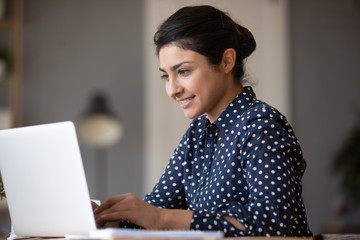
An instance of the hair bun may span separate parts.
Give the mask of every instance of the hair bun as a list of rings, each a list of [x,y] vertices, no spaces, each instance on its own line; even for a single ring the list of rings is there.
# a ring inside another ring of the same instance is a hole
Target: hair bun
[[[251,32],[246,28],[235,23],[238,31],[238,35],[240,47],[241,57],[244,59],[251,55],[254,51],[256,48],[256,42]]]

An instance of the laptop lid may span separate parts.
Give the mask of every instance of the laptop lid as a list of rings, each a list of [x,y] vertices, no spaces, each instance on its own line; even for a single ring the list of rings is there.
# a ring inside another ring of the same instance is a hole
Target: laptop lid
[[[77,235],[88,235],[89,231],[96,228],[85,175],[74,124],[69,122],[54,123],[34,126],[10,129],[0,131],[0,167],[14,233],[18,236],[39,236],[43,237],[62,236],[66,234]]]

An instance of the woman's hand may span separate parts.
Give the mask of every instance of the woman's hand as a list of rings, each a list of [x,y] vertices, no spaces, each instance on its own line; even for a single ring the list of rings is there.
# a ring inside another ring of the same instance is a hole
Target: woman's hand
[[[189,229],[192,215],[192,211],[184,210],[175,210],[158,208],[142,200],[131,193],[124,194],[112,197],[107,200],[97,208],[96,208],[94,212],[97,225],[100,228],[108,226],[108,223],[113,222],[125,221],[125,220],[147,229]]]
[[[162,210],[150,204],[149,204],[129,192],[128,194],[120,195],[112,197],[107,200],[97,208],[96,208],[94,212],[97,226],[101,228],[105,226],[109,222],[115,222],[122,221],[126,220],[131,222],[142,227],[150,229],[160,229],[159,221],[160,217],[160,211]]]

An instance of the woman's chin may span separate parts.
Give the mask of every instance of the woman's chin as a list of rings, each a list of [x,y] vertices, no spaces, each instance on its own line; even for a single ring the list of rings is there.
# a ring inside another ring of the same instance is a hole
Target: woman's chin
[[[184,110],[183,112],[184,112],[185,117],[190,118],[188,119],[193,119],[198,117],[203,114],[197,113],[196,113]]]

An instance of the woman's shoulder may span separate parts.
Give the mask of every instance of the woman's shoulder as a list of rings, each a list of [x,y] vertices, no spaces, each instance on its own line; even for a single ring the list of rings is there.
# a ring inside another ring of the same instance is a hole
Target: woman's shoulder
[[[284,123],[288,122],[285,116],[276,108],[262,101],[258,100],[253,103],[253,104],[249,106],[243,114],[242,119],[247,121],[248,122],[255,121],[259,121],[267,119],[269,119]]]
[[[287,122],[286,117],[282,114],[274,107],[261,100],[257,99],[256,95],[251,86],[247,86],[230,104],[222,114],[221,113],[220,119],[222,120],[227,119],[231,119],[232,122],[236,122],[236,126],[242,125],[246,125],[248,122],[265,120],[266,119],[270,119],[281,122]]]

